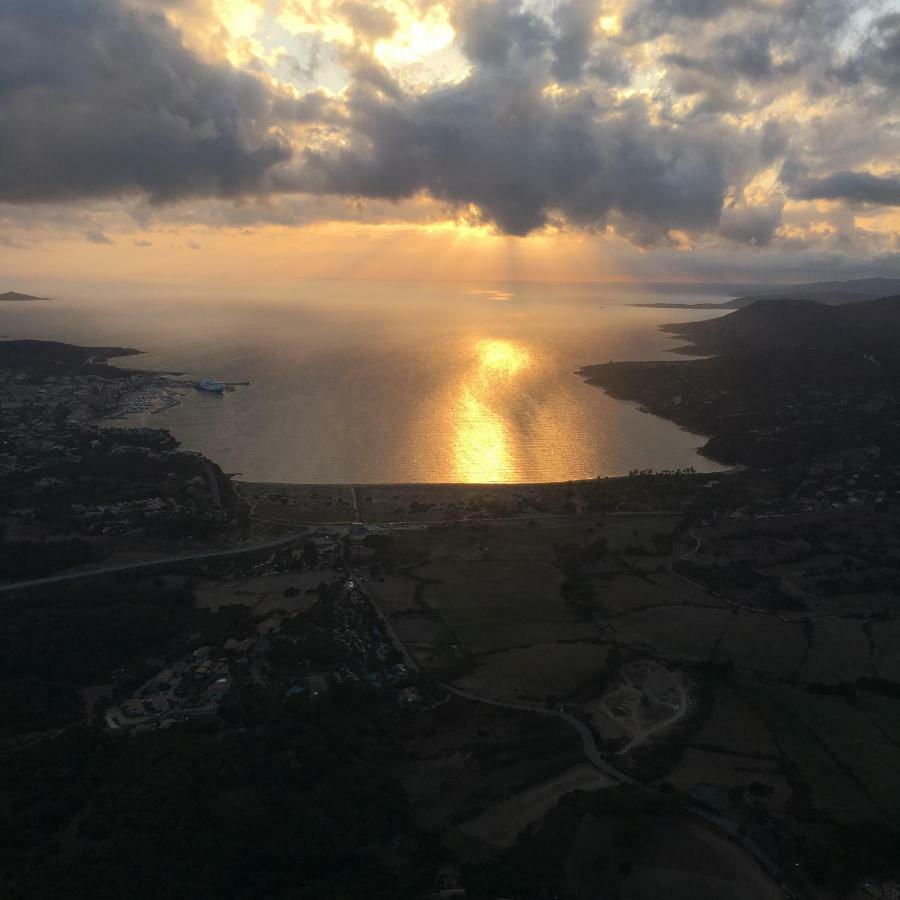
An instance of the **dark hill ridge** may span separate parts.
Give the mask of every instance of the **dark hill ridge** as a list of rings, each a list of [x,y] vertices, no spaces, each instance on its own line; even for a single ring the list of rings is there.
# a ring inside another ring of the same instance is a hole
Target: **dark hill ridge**
[[[41,300],[46,300],[49,298],[44,298],[18,292],[14,291],[7,291],[7,292],[0,294],[0,302],[23,302]]]
[[[847,281],[823,282],[805,284],[769,286],[724,302],[684,303],[654,303],[636,304],[637,306],[653,308],[703,309],[740,309],[768,300],[776,300],[782,302],[809,301],[828,306],[865,302],[892,295],[900,294],[900,279],[878,277]]]
[[[866,352],[881,351],[900,347],[900,295],[840,306],[829,306],[809,300],[777,299],[760,300],[721,318],[689,323],[663,326],[663,330],[691,341],[694,346],[680,349],[684,352],[706,354],[716,353],[767,352],[786,348]]]
[[[586,367],[579,373],[591,383],[602,387],[615,396],[640,403],[645,410],[670,419],[695,432],[712,435],[702,452],[723,462],[767,467],[801,463],[851,448],[875,447],[885,464],[900,464],[900,295],[836,308],[808,301],[780,300],[762,301],[718,319],[673,326],[666,329],[695,342],[690,352],[718,355],[687,361],[620,363]]]
[[[51,341],[29,340],[0,340],[0,368],[14,369],[23,371],[59,373],[66,370],[87,372],[102,365],[104,372],[128,374],[127,370],[118,370],[105,364],[111,358],[139,355],[143,352],[132,348],[112,347],[84,347]]]
[[[846,281],[820,282],[805,284],[798,284],[769,287],[729,301],[722,305],[732,308],[742,308],[763,299],[792,299],[807,300],[826,305],[838,305],[868,301],[895,294],[900,294],[900,279],[893,278],[873,277]]]

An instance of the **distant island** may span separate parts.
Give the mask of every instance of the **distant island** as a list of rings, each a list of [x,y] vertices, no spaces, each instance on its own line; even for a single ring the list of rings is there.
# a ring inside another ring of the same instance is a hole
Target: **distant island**
[[[41,300],[48,300],[49,298],[40,297],[14,291],[7,291],[7,292],[0,294],[0,302],[23,302]]]
[[[814,283],[767,286],[751,293],[722,302],[684,303],[643,303],[634,305],[644,308],[696,309],[709,309],[732,310],[741,309],[763,300],[804,300],[828,306],[833,306],[868,301],[891,295],[900,294],[900,279],[878,277],[844,281],[818,282]]]

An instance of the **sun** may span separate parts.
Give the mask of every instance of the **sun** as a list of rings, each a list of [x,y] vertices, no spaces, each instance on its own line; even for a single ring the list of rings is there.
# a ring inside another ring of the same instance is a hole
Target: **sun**
[[[444,5],[436,5],[428,9],[424,16],[416,15],[401,6],[397,9],[398,28],[390,37],[378,42],[375,47],[375,55],[385,66],[404,65],[419,62],[451,45],[455,37],[455,32],[449,21],[449,15]]]

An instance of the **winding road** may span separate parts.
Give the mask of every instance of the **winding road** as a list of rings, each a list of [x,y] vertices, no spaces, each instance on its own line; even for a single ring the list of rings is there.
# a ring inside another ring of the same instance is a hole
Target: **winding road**
[[[593,735],[587,726],[574,716],[561,710],[553,709],[538,705],[520,704],[496,700],[472,693],[445,683],[443,687],[451,693],[464,699],[519,711],[527,711],[550,716],[560,719],[576,730],[581,737],[584,753],[589,762],[619,783],[641,786],[639,782],[609,764],[603,757],[598,749]]]
[[[169,556],[153,560],[118,564],[0,585],[0,594],[10,593],[125,572],[151,571],[165,568],[187,562],[198,562],[244,555],[281,548],[304,538],[306,532],[298,532],[269,541],[241,544],[217,550]]]

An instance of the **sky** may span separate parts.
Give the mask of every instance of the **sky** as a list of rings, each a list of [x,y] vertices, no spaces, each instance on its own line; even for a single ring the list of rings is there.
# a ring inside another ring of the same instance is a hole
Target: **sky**
[[[0,269],[7,286],[23,290],[71,285],[264,290],[310,278],[583,281],[808,281],[900,273],[900,0],[167,0],[3,0],[0,16]]]

